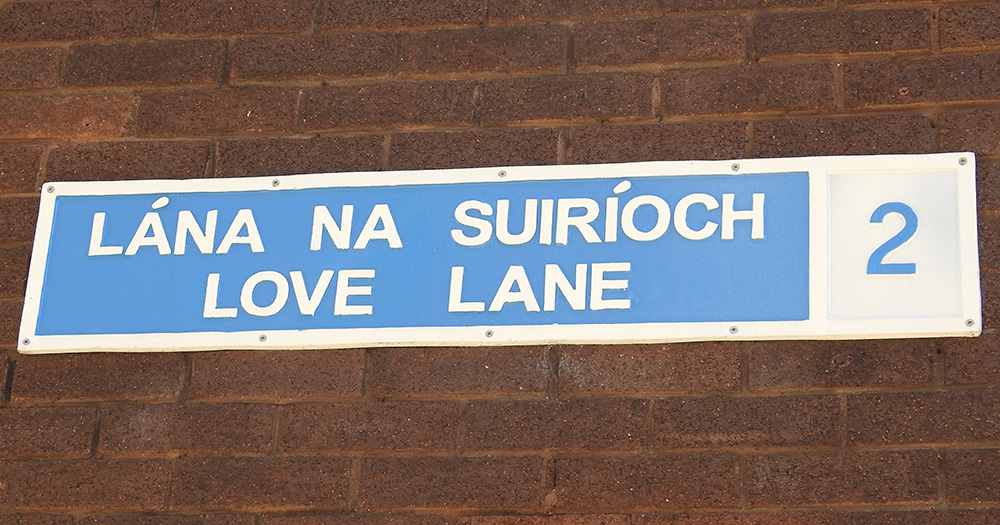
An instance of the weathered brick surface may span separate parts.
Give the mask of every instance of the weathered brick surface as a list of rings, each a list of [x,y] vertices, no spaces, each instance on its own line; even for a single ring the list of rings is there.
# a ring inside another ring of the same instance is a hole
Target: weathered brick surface
[[[0,114],[0,135],[6,139],[93,138],[123,136],[133,105],[133,98],[130,94],[116,93],[108,94],[9,96],[0,96],[0,106],[6,109]]]
[[[361,397],[364,356],[362,351],[348,350],[331,351],[261,352],[213,352],[193,356],[190,385],[188,395],[191,400],[296,400],[331,398]]]
[[[846,103],[850,107],[857,107],[959,101],[980,99],[993,100],[1000,98],[1000,56],[993,54],[975,54],[977,55],[900,59],[893,61],[872,61],[849,63],[843,65]]]
[[[226,140],[219,142],[219,152],[214,174],[223,177],[262,176],[353,171],[375,171],[380,167],[384,138],[374,135],[345,137],[316,137],[308,139],[269,138]]]
[[[931,24],[932,14],[929,9],[866,9],[862,10],[825,10],[819,11],[762,13],[757,17],[754,35],[754,45],[756,52],[762,55],[824,53],[848,53],[929,50],[931,43]]]
[[[6,193],[27,192],[37,191],[36,181],[40,168],[40,163],[44,148],[40,146],[22,145],[11,145],[9,146],[0,146],[0,192]]]
[[[636,450],[645,445],[648,423],[648,401],[629,399],[581,399],[561,401],[478,401],[470,403],[466,413],[467,427],[463,445],[466,450]]]
[[[1000,210],[1000,163],[977,159],[977,183],[976,187],[977,191],[977,204],[980,210],[989,210],[993,211]]]
[[[541,394],[547,388],[549,369],[546,349],[541,347],[513,347],[509,348],[436,348],[375,349],[370,351],[371,359],[368,381],[368,393],[377,396],[410,396],[452,394],[477,395],[518,395]]]
[[[982,301],[982,312],[984,329],[993,329],[997,328],[997,321],[1000,320],[1000,274],[992,273],[983,273],[981,277]]]
[[[484,83],[480,112],[482,122],[491,124],[520,121],[629,118],[651,117],[653,113],[652,96],[653,76],[644,74],[589,74],[591,75],[501,79],[490,80]]]
[[[0,242],[7,241],[30,241],[33,237],[37,218],[39,201],[38,197],[23,197],[5,196],[0,198]]]
[[[44,356],[20,356],[17,361],[17,376],[12,389],[12,399],[16,402],[45,403],[66,403],[92,401],[175,401],[180,394],[184,365],[181,354],[159,354],[79,354]]]
[[[684,344],[621,346],[593,346],[563,347],[559,360],[558,385],[560,393],[570,394],[587,392],[600,393],[713,391],[733,390],[739,386],[739,348],[738,344],[716,343]]]
[[[643,20],[630,20],[582,23],[574,28],[574,58],[578,66],[594,65],[603,66],[618,64],[728,60],[740,60],[744,55],[745,19],[735,15],[720,15],[716,16],[690,16]]]
[[[5,297],[18,298],[23,296],[25,290],[27,270],[32,246],[25,244],[7,246],[0,246],[0,296]]]
[[[945,491],[947,500],[952,503],[973,503],[1000,502],[1000,450],[994,449],[977,449],[979,450],[949,451],[944,453],[944,479]]]
[[[660,12],[656,0],[558,0],[546,2],[540,2],[529,0],[488,0],[490,20],[496,22],[513,22],[563,20],[655,16]]]
[[[856,452],[850,451],[756,455],[750,457],[747,473],[748,504],[755,507],[762,506],[837,503],[873,504],[930,501],[937,500],[937,452],[929,450]]]
[[[422,515],[390,514],[362,513],[337,513],[333,514],[272,517],[265,516],[261,518],[260,525],[378,525],[382,524],[395,525],[447,525],[448,521],[441,517]]]
[[[316,3],[312,0],[253,0],[242,2],[231,0],[163,0],[160,5],[157,19],[158,33],[185,35],[212,34],[235,34],[259,32],[263,33],[278,32],[298,32],[308,29],[312,26],[312,14]]]
[[[586,515],[551,515],[481,516],[462,518],[455,521],[456,525],[631,525],[636,522],[634,518],[628,515],[594,514]]]
[[[21,300],[15,299],[10,299],[6,300],[0,299],[0,348],[16,348],[18,340],[18,332],[23,305]],[[10,389],[10,383],[5,386]]]
[[[235,79],[324,78],[347,77],[382,74],[387,74],[391,69],[395,47],[394,36],[387,34],[354,34],[255,36],[241,38],[236,41],[232,53],[232,74]]]
[[[995,155],[1000,154],[1000,129],[1000,110],[996,109],[951,110],[940,114],[937,119],[939,130],[939,143],[941,151],[971,151],[979,155]]]
[[[73,517],[68,515],[58,516],[60,515],[9,515],[7,516],[0,516],[0,525],[70,525],[74,523]]]
[[[478,25],[485,21],[486,9],[485,2],[469,2],[462,0],[421,0],[387,3],[376,0],[323,0],[320,13],[319,24],[322,29],[379,28],[401,26]]]
[[[97,423],[96,408],[90,407],[0,407],[0,459],[57,458],[80,458],[89,456],[95,427]]]
[[[210,143],[205,141],[110,141],[106,142],[69,143],[56,145],[49,154],[45,176],[45,181],[133,180],[138,179],[187,179],[205,176],[210,154]]]
[[[978,338],[972,339],[963,338],[946,340],[944,344],[945,358],[945,374],[947,382],[951,384],[990,383],[1000,383],[1000,352],[997,347],[1000,343],[1000,334],[994,333],[985,333]]]
[[[932,121],[923,115],[903,114],[904,115],[790,118],[774,119],[755,122],[753,132],[753,157],[783,157],[827,155],[904,154],[935,153],[935,131]]]
[[[741,66],[698,69],[667,70],[661,77],[661,89],[662,111],[667,115],[695,113],[742,113],[749,112],[830,109],[834,108],[834,72],[831,66],[824,64],[762,64],[749,67]]]
[[[738,503],[739,483],[736,455],[723,454],[683,454],[569,458],[556,460],[557,477],[551,503],[558,509],[614,510],[636,508],[666,509],[698,507],[707,508],[732,507]]]
[[[555,164],[557,160],[559,133],[554,129],[497,129],[487,130],[444,132],[423,132],[396,134],[392,136],[389,157],[389,169],[398,170],[475,167],[526,166]]]
[[[64,84],[79,86],[101,86],[167,84],[173,85],[192,84],[208,84],[221,82],[226,45],[225,41],[209,40],[154,40],[145,42],[107,43],[92,43],[78,44],[70,47],[62,74]]]
[[[241,88],[196,90],[192,91],[162,91],[141,93],[133,121],[134,133],[140,136],[181,136],[288,131],[293,130],[299,90],[288,88],[247,87]]]
[[[468,125],[472,124],[474,84],[470,82],[453,81],[449,82],[434,82],[396,83],[341,87],[325,87],[306,90],[302,104],[302,116],[306,131],[353,129],[377,129],[390,127]]]
[[[278,451],[284,453],[395,451],[450,452],[456,450],[458,442],[458,428],[461,411],[460,404],[453,402],[354,402],[330,404],[298,404],[279,408]]]
[[[749,349],[748,378],[750,389],[779,389],[880,386],[928,385],[934,382],[934,357],[938,343],[930,339],[861,341],[794,341],[753,344]]]
[[[361,470],[361,486],[358,508],[372,510],[411,507],[434,507],[525,509],[540,508],[542,459],[537,457],[425,457],[364,459]]]
[[[980,219],[979,226],[979,249],[980,265],[984,270],[1000,268],[1000,245],[995,235],[1000,232],[1000,220],[989,218]]]
[[[692,513],[657,515],[647,516],[645,524],[650,525],[839,525],[837,514],[831,513],[802,511],[770,512],[757,512],[751,511],[740,513],[725,512],[706,514],[698,514]]]
[[[0,506],[5,512],[43,510],[51,509],[109,511],[150,511],[163,509],[169,474],[167,462],[163,460],[103,460],[86,459],[67,461],[0,461],[0,478],[4,483],[5,489],[0,492]]]
[[[495,27],[439,30],[417,33],[405,33],[401,35],[399,70],[408,73],[463,72],[481,71],[498,72],[561,70],[566,66],[566,50],[569,30],[558,26],[533,26],[529,27]]]
[[[346,507],[350,461],[342,458],[304,457],[254,457],[250,458],[192,458],[175,460],[172,482],[170,506],[175,509],[230,510],[279,510],[342,509]]]
[[[1000,42],[1000,6],[987,2],[969,5],[957,5],[943,7],[939,13],[939,23],[941,34],[941,44],[942,48],[963,47],[978,48],[988,46],[997,46]]]
[[[0,50],[0,90],[22,90],[54,87],[58,79],[59,65],[64,50],[56,47],[40,47],[38,48],[17,48],[5,50]]]
[[[270,406],[247,404],[191,404],[187,405],[126,405],[109,407],[102,411],[100,440],[97,451],[104,457],[137,455],[143,456],[179,453],[190,455],[210,454],[238,455],[267,453],[272,446],[275,420],[275,408]]]
[[[0,6],[0,42],[58,41],[63,40],[125,38],[139,38],[149,35],[152,28],[154,12],[154,0],[45,0],[34,2],[7,2]]]
[[[692,159],[723,159],[740,158],[745,152],[747,137],[747,122],[724,121],[720,122],[693,122],[646,125],[586,127],[572,130],[571,159],[574,163],[589,164],[613,162],[625,162]]]
[[[255,517],[248,515],[233,515],[221,514],[199,515],[184,515],[173,514],[166,516],[98,516],[79,519],[76,523],[87,525],[253,525]]]
[[[663,3],[666,11],[692,11],[738,9],[763,9],[789,7],[808,7],[831,6],[835,5],[835,0],[671,0]]]
[[[963,525],[971,523],[992,523],[1000,520],[1000,509],[981,509],[973,510],[952,509],[948,510],[910,510],[879,512],[854,512],[846,514],[844,524],[849,525]]]
[[[848,431],[850,441],[855,444],[918,443],[995,441],[1000,434],[1000,416],[995,412],[999,401],[997,392],[990,390],[960,390],[944,392],[897,393],[860,394],[848,396]]]
[[[838,445],[840,441],[840,429],[843,424],[840,412],[840,400],[834,396],[731,397],[726,396],[676,397],[656,401],[653,410],[653,430],[652,447],[784,446]]]

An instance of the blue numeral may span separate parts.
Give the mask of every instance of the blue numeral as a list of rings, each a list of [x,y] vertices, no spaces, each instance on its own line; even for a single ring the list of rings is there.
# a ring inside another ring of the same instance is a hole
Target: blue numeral
[[[884,258],[891,252],[909,240],[917,230],[918,222],[917,214],[907,205],[899,202],[890,202],[881,205],[875,210],[870,219],[870,223],[882,223],[888,213],[899,213],[904,219],[904,226],[899,232],[876,249],[869,258],[867,266],[867,274],[914,274],[916,270],[916,263],[883,263]]]

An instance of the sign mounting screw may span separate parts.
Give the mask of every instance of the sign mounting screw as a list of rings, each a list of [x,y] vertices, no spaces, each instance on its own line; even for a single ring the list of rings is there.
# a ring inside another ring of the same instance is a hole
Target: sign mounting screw
[[[266,342],[267,340],[268,339],[266,334],[261,334],[258,339],[259,339],[260,342]]]
[[[731,334],[735,334],[738,333],[738,327],[736,326],[732,326],[728,329]]]
[[[28,338],[26,338],[22,340],[22,344],[25,346],[29,345],[30,343],[30,339]]]
[[[507,173],[505,170],[500,170],[498,173],[498,177],[502,178],[505,177],[506,177]]]
[[[277,179],[273,179],[270,184],[274,187],[278,187],[280,183],[281,182]]]
[[[494,333],[492,330],[487,330],[485,333],[486,337],[489,338],[493,337]]]
[[[54,186],[50,185],[46,188],[46,191],[49,193],[53,193],[54,191]]]
[[[967,158],[963,157],[961,157],[958,162],[959,162],[960,165],[966,165],[968,161],[967,162]]]
[[[966,326],[971,327],[975,325],[975,321],[972,319],[967,319],[965,322]]]
[[[731,166],[731,168],[733,172],[738,172],[740,169],[740,164],[738,163],[733,163]]]

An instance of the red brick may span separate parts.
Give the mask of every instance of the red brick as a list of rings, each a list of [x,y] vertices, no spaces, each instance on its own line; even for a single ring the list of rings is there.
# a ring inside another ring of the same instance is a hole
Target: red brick
[[[976,165],[977,171],[976,182],[978,208],[982,211],[1000,211],[1000,163],[977,159]]]
[[[724,159],[744,157],[747,138],[747,122],[722,121],[718,122],[694,122],[647,125],[584,127],[573,129],[571,155],[573,163],[591,164],[596,163],[669,160]]]
[[[353,513],[338,513],[338,514],[298,516],[278,516],[274,517],[262,516],[260,525],[398,525],[447,525],[447,521],[443,518],[434,516],[416,515]]]
[[[72,516],[42,515],[9,515],[7,516],[0,516],[0,525],[72,525],[74,521]]]
[[[38,212],[39,197],[12,197],[0,197],[0,242],[15,241],[28,241],[33,239]]]
[[[77,523],[83,525],[254,525],[254,517],[249,515],[244,516],[215,514],[211,515],[183,515],[171,514],[162,516],[97,516],[86,518],[81,518]]]
[[[992,54],[976,55],[952,55],[936,57],[848,63],[843,66],[846,102],[849,107],[945,102],[967,100],[1000,99],[1000,55]]]
[[[37,178],[40,168],[40,163],[43,150],[42,146],[18,145],[0,146],[0,193],[34,192],[38,189]]]
[[[878,512],[853,512],[845,515],[844,525],[966,525],[974,523],[995,523],[1000,522],[1000,509],[993,509],[984,508],[971,510],[909,510]]]
[[[948,451],[944,452],[944,471],[946,498],[951,503],[964,502],[971,503],[1000,502],[1000,449],[981,449],[980,450]]]
[[[318,137],[306,139],[269,138],[255,139],[227,140],[219,142],[219,157],[216,164],[216,175],[226,177],[260,176],[353,171],[373,171],[379,169],[383,147],[383,137],[374,135],[344,137]]]
[[[319,24],[321,28],[330,29],[364,28],[383,29],[388,27],[409,26],[477,25],[485,22],[486,2],[470,2],[463,0],[412,0],[404,2],[386,2],[378,0],[324,0],[320,13]]]
[[[976,338],[954,338],[945,340],[943,344],[945,352],[945,371],[946,381],[950,384],[991,383],[1000,383],[1000,333],[988,332]]]
[[[433,457],[365,459],[362,465],[358,509],[442,507],[463,508],[536,509],[540,503],[542,472],[542,459],[535,457],[488,457]]]
[[[645,444],[648,425],[648,401],[634,399],[579,399],[558,401],[478,401],[470,403],[465,416],[467,428],[464,443],[465,450],[637,450]]]
[[[338,458],[290,457],[260,457],[256,458],[218,458],[180,459],[175,462],[171,492],[171,508],[204,511],[212,510],[285,511],[316,509],[341,509],[346,507],[349,481],[350,460]]]
[[[248,1],[226,0],[163,0],[160,5],[157,20],[159,33],[191,35],[200,34],[224,34],[297,32],[312,28],[315,0],[252,0]]]
[[[933,362],[938,343],[931,339],[907,340],[851,341],[802,341],[762,342],[750,344],[748,367],[749,387],[756,389],[786,389],[881,386],[928,385],[934,382]]]
[[[21,407],[0,408],[0,459],[53,458],[79,458],[89,456],[97,419],[95,407],[59,407],[43,408]]]
[[[834,68],[825,64],[760,64],[755,66],[722,67],[685,70],[668,70],[661,76],[661,90],[662,110],[668,115],[691,113],[737,113],[771,111],[786,111],[813,109],[832,109],[834,105]]]
[[[0,6],[0,42],[16,42],[122,38],[140,38],[149,34],[152,27],[154,12],[154,0],[44,0],[36,2],[7,2]]]
[[[577,511],[585,509],[603,510],[662,509],[699,507],[704,508],[732,507],[738,503],[739,481],[737,456],[730,454],[671,454],[612,457],[591,457],[556,459],[556,472],[555,489],[548,499],[556,509]]]
[[[977,47],[995,46],[1000,44],[1000,7],[994,3],[980,3],[982,4],[950,6],[942,8],[939,13],[940,40],[942,48],[963,47]]]
[[[585,515],[555,515],[533,516],[527,515],[505,516],[478,516],[458,519],[455,525],[631,525],[638,523],[631,516],[603,514],[601,515],[587,514]]]
[[[917,50],[929,50],[931,43],[931,11],[927,9],[868,9],[864,10],[830,10],[802,12],[762,13],[757,16],[754,34],[754,47],[756,52],[762,55],[813,54],[881,52]]]
[[[842,423],[839,398],[831,396],[730,397],[725,396],[705,397],[675,397],[656,401],[653,410],[653,430],[652,447],[697,447],[839,445]]]
[[[141,136],[180,136],[289,131],[294,130],[298,90],[286,88],[247,87],[190,91],[148,92],[140,94],[139,103],[134,121],[135,133]]]
[[[979,233],[979,249],[980,265],[982,269],[996,269],[1000,268],[1000,220],[992,218],[981,218],[978,227]]]
[[[684,514],[654,515],[648,515],[644,525],[841,525],[833,513],[801,511],[780,511],[778,512],[747,512],[735,513],[729,512],[700,514],[688,513]]]
[[[224,56],[226,49],[225,41],[209,40],[153,40],[141,42],[92,43],[77,44],[71,47],[63,69],[62,78],[65,84],[79,86],[122,86],[168,84],[173,85],[218,83],[222,81]]]
[[[984,328],[989,329],[1000,327],[1000,292],[1000,274],[986,273],[981,275],[982,300],[982,311]]]
[[[448,168],[551,165],[556,163],[559,137],[555,129],[526,129],[518,128],[446,132],[425,132],[396,134],[392,136],[389,158],[389,169],[400,170]]]
[[[244,37],[237,40],[232,52],[232,76],[237,79],[322,78],[351,77],[389,73],[393,59],[395,43],[393,35],[381,33],[355,34],[264,36]]]
[[[582,23],[574,27],[574,58],[578,66],[599,65],[725,60],[738,60],[744,57],[745,19],[735,15],[714,16],[687,16],[645,20],[634,20]]]
[[[937,392],[860,394],[848,397],[848,430],[851,442],[857,444],[944,443],[957,441],[967,443],[986,441],[995,441],[1000,434],[1000,419],[995,410],[1000,404],[1000,395],[990,390],[964,390],[960,391]]]
[[[488,0],[490,21],[499,21],[512,22],[566,20],[581,20],[603,18],[617,18],[651,16],[658,15],[660,10],[655,0],[557,0],[544,2],[533,0]]]
[[[61,48],[48,47],[44,48],[20,48],[4,50],[0,50],[0,90],[16,90],[49,88],[55,86],[58,78],[59,66],[63,52]]]
[[[22,300],[4,300],[0,299],[0,348],[16,348],[18,340],[18,332],[21,318],[22,304]],[[0,385],[4,382],[0,380]]]
[[[887,451],[792,453],[750,456],[747,472],[748,505],[762,506],[841,503],[872,504],[930,501],[937,499],[937,452],[929,450]]]
[[[105,142],[71,143],[58,145],[51,150],[48,158],[45,181],[72,181],[158,179],[185,179],[205,177],[210,153],[210,143],[206,141],[117,141]]]
[[[527,27],[487,27],[439,30],[419,33],[405,33],[401,36],[399,69],[403,72],[431,73],[436,72],[483,72],[552,71],[561,70],[566,67],[566,49],[569,31],[559,26],[531,26]]]
[[[154,460],[48,460],[44,461],[0,461],[0,478],[4,483],[5,489],[0,492],[0,507],[7,511],[41,510],[106,511],[145,511],[163,509],[169,476],[167,461]]]
[[[190,404],[186,405],[131,405],[113,406],[106,409],[101,418],[101,433],[98,451],[104,457],[173,454],[217,454],[234,455],[267,453],[272,445],[275,421],[275,408],[270,406],[247,404]]]
[[[908,154],[935,152],[933,123],[924,115],[879,115],[875,116],[861,116],[806,118],[787,118],[759,121],[754,124],[753,153],[754,157],[783,157],[823,155]]]
[[[19,298],[24,296],[28,265],[32,248],[26,245],[0,246],[0,296],[6,297]]]
[[[178,354],[71,354],[67,355],[19,356],[17,363],[17,372],[13,386],[12,399],[16,402],[38,403],[112,401],[167,401],[176,400],[180,393],[184,366],[183,357]]]
[[[302,111],[305,128],[310,131],[348,129],[372,129],[411,126],[426,127],[438,125],[471,125],[473,116],[473,98],[474,86],[471,82],[453,81],[451,82],[399,83],[337,87],[325,87],[306,90],[302,106]]]
[[[448,452],[456,450],[458,433],[459,405],[453,402],[355,402],[332,404],[297,404],[279,408],[279,451],[285,453],[326,452],[360,452],[369,453],[373,451],[429,451]]]
[[[1000,155],[1000,110],[996,109],[973,109],[942,112],[937,119],[939,131],[939,141],[941,151],[972,151],[979,155]]]
[[[0,355],[0,373],[4,374],[0,376],[0,392],[7,392],[8,386],[7,382],[8,380],[8,367],[10,360],[6,355]],[[1,396],[0,400],[2,400]]]
[[[128,94],[106,94],[102,95],[45,95],[23,96],[0,96],[0,106],[6,110],[0,114],[0,135],[8,139],[71,138],[94,138],[123,136],[133,105],[133,96]]]
[[[235,352],[216,352],[193,355],[189,399],[214,400],[297,400],[350,397],[361,397],[364,356],[363,351],[347,350],[324,351],[262,352],[251,351]]]
[[[665,3],[665,11],[693,11],[712,10],[745,9],[754,10],[787,7],[798,7],[831,6],[835,4],[835,0],[672,0]]]
[[[739,386],[739,345],[730,343],[696,343],[692,344],[678,344],[619,346],[587,346],[563,348],[559,361],[558,378],[558,388],[561,393],[578,393],[582,392],[605,393],[712,391],[732,390]]]
[[[654,76],[645,74],[617,73],[486,80],[483,88],[480,115],[484,123],[496,123],[539,120],[610,119],[653,117],[652,93]]]
[[[538,347],[512,347],[506,348],[413,348],[372,349],[369,373],[368,393],[375,396],[453,394],[479,395],[532,394],[544,393],[548,383],[549,368],[546,349]]]

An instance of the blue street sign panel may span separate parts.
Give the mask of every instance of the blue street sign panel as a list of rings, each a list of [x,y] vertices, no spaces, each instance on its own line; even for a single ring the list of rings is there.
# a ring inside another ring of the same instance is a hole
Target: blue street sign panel
[[[329,174],[224,180],[51,183],[44,188],[19,342],[21,352],[196,350],[231,348],[310,348],[394,345],[632,342],[714,339],[882,337],[979,334],[981,321],[975,230],[974,158],[970,153],[925,156],[849,157],[450,170],[356,174]]]

